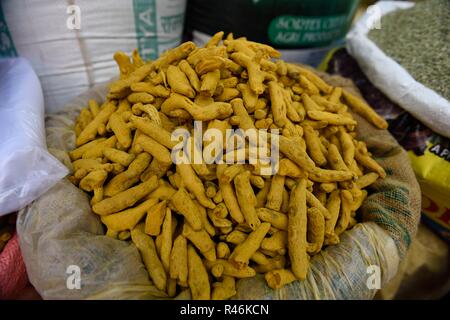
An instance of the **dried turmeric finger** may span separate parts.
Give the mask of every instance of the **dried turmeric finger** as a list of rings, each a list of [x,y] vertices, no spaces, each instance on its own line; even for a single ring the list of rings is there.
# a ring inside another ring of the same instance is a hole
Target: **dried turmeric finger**
[[[216,246],[216,255],[218,259],[228,259],[230,255],[230,249],[228,245],[224,242],[218,242]]]
[[[232,186],[231,183],[221,182],[221,178],[226,167],[226,165],[218,165],[216,173],[218,177],[219,183],[219,189],[222,196],[224,202],[229,211],[231,217],[238,223],[244,222],[244,217],[239,206],[237,198]]]
[[[297,278],[293,272],[293,271],[286,269],[277,269],[279,270],[274,270],[270,271],[265,274],[265,279],[267,283],[268,286],[272,289],[277,289],[281,288],[286,285],[295,281],[298,277]]]
[[[235,248],[230,256],[230,261],[235,264],[239,266],[248,265],[251,256],[258,250],[261,245],[261,243],[266,235],[270,228],[270,224],[264,222],[259,224],[253,232],[249,234],[245,241],[240,244]]]
[[[200,217],[198,213],[198,209],[195,203],[191,199],[189,195],[184,188],[180,188],[170,199],[170,203],[173,205],[177,212],[183,215],[191,227],[195,230],[202,230],[202,222]]]
[[[312,171],[316,167],[314,162],[309,156],[303,148],[299,147],[298,143],[298,139],[292,138],[288,138],[281,136],[279,138],[279,148],[282,153],[296,164],[302,169],[308,172]]]
[[[204,75],[201,83],[200,92],[201,95],[209,97],[212,97],[214,93],[215,92],[220,80],[220,72],[219,70],[215,70],[209,72]]]
[[[98,131],[98,127],[102,125],[106,125],[106,124],[110,117],[116,110],[116,106],[114,101],[107,101],[102,108],[95,118],[88,124],[76,139],[76,146],[80,146],[90,141],[95,139]]]
[[[320,89],[323,93],[327,94],[331,93],[332,89],[333,88],[329,85],[321,78],[312,71],[307,69],[307,68],[297,65],[292,64],[288,64],[288,68],[291,72],[293,71],[297,73],[299,74],[297,75],[304,75],[309,80],[314,83],[315,86]]]
[[[252,174],[250,177],[250,181],[251,185],[259,189],[261,189],[263,188],[265,184],[265,180],[261,176],[255,175]]]
[[[346,130],[342,127],[339,129],[339,133],[338,135],[341,147],[342,147],[342,156],[344,161],[347,166],[349,166],[353,163],[355,155],[355,147],[352,140],[353,140]]]
[[[300,86],[304,89],[304,92],[309,93],[307,94],[314,95],[319,94],[319,90],[314,83],[311,82],[308,78],[303,75],[300,75],[299,78],[299,82]]]
[[[235,280],[234,277],[226,276],[224,276],[222,282],[213,284],[213,289],[211,299],[214,300],[224,300],[228,299],[232,297],[236,294],[235,284]]]
[[[222,57],[216,56],[210,56],[198,62],[195,66],[195,70],[197,74],[201,76],[202,75],[213,71],[220,70],[225,65],[225,61]]]
[[[160,234],[162,225],[166,214],[166,201],[161,201],[163,202],[158,203],[153,206],[147,211],[147,215],[145,223],[145,233],[152,236],[156,236]]]
[[[160,255],[161,261],[166,272],[169,273],[170,260],[170,256],[172,247],[172,237],[173,239],[172,230],[172,214],[170,209],[166,207],[166,211],[162,228],[160,236],[161,236],[161,246]]]
[[[89,111],[90,111],[93,117],[96,117],[100,111],[100,108],[96,100],[92,99],[91,98],[88,102]]]
[[[155,175],[159,178],[163,177],[167,172],[170,168],[172,164],[164,163],[159,162],[157,159],[153,159],[150,164],[145,171],[141,174],[140,178],[142,182],[147,181],[151,176]]]
[[[103,142],[107,139],[105,138],[100,138],[95,140],[94,140],[87,143],[73,150],[68,152],[69,155],[72,161],[78,160],[78,159],[82,158],[83,154],[88,150],[96,146],[102,142]]]
[[[202,222],[203,227],[208,234],[212,237],[216,235],[216,230],[214,226],[213,226],[208,218],[208,216],[206,208],[201,205],[197,200],[193,200],[196,205],[198,209],[198,213]]]
[[[380,116],[368,105],[364,101],[346,90],[342,90],[342,94],[344,98],[351,108],[357,113],[380,129],[388,129],[388,123]]]
[[[256,104],[258,100],[258,95],[252,91],[248,83],[241,83],[236,85],[237,89],[241,92],[245,107],[249,113],[253,113],[255,109]]]
[[[359,209],[366,198],[368,194],[367,190],[362,190],[360,195],[356,197],[354,195],[353,198],[353,203],[351,209],[354,213],[355,212]]]
[[[169,275],[170,273],[170,278],[178,280],[181,286],[187,286],[188,274],[188,265],[187,246],[187,242],[186,238],[182,235],[178,235],[174,242],[170,258],[170,262],[169,266],[170,268]]]
[[[207,106],[203,107],[199,106],[193,102],[188,98],[180,95],[176,93],[172,93],[169,98],[165,100],[161,107],[161,111],[169,116],[174,117],[182,117],[184,118],[183,114],[187,114],[187,120],[191,117],[195,120],[204,121],[209,121],[215,119],[224,119],[230,116],[233,111],[230,104],[225,102],[214,102]]]
[[[277,73],[281,76],[286,76],[287,74],[287,68],[286,63],[282,60],[278,60],[275,62],[277,69]]]
[[[144,65],[136,69],[132,72],[130,73],[128,77],[119,80],[111,84],[110,89],[110,93],[120,93],[124,92],[127,88],[129,88],[132,83],[141,81],[143,79],[152,71],[155,70],[156,65],[152,64],[144,64]]]
[[[258,251],[257,251],[251,256],[250,260],[254,262],[261,265],[267,264],[270,262],[268,257],[263,254],[262,252]]]
[[[117,238],[120,240],[124,241],[128,240],[131,236],[131,232],[127,230],[125,230],[120,232],[119,231]]]
[[[283,193],[285,180],[285,176],[280,175],[276,175],[272,177],[271,184],[269,192],[267,196],[266,208],[271,209],[276,211],[280,211],[283,197]]]
[[[374,172],[370,172],[358,178],[355,183],[355,188],[359,189],[363,189],[372,184],[379,178],[379,174]]]
[[[139,82],[131,84],[131,90],[135,92],[145,92],[155,97],[168,97],[170,94],[170,90],[166,88],[162,85],[154,85],[150,83],[146,82]]]
[[[208,215],[211,221],[215,227],[223,228],[226,227],[232,226],[232,222],[231,221],[226,219],[227,214],[228,216],[228,211],[224,203],[220,203],[213,209],[208,210]]]
[[[386,173],[384,169],[372,158],[367,154],[363,153],[362,151],[357,148],[355,152],[355,157],[356,161],[364,167],[377,173],[380,177],[384,179],[386,177]]]
[[[203,254],[207,260],[212,261],[216,260],[216,256],[215,245],[214,243],[208,234],[204,229],[196,231],[191,228],[189,224],[183,224],[183,235]]]
[[[306,205],[307,201],[306,191],[306,179],[300,179],[291,194],[290,201],[288,219],[288,251],[291,262],[292,271],[297,279],[305,279],[307,274],[308,266],[307,243],[307,209]]]
[[[235,177],[234,181],[238,203],[245,220],[252,229],[256,230],[260,222],[255,209],[256,202],[256,198],[253,192],[249,179],[250,175],[250,171],[246,171],[239,174]]]
[[[172,196],[177,190],[175,189],[168,183],[164,180],[160,179],[158,183],[159,184],[157,189],[149,194],[146,198],[148,199],[153,198],[157,199],[160,201],[169,200]]]
[[[150,161],[151,157],[148,153],[141,153],[131,162],[127,170],[113,177],[106,185],[104,191],[106,196],[111,197],[123,191],[128,189],[139,181],[139,177],[142,172],[146,169]]]
[[[149,180],[134,187],[128,189],[117,194],[112,197],[103,200],[95,204],[92,208],[94,212],[100,215],[106,215],[117,212],[134,205],[138,201],[143,198],[157,188],[158,184],[156,175]]]
[[[277,251],[281,249],[285,249],[287,246],[288,239],[288,235],[286,231],[276,231],[271,237],[267,238],[264,239],[261,243],[261,249],[272,251]]]
[[[341,109],[342,108],[340,104],[330,102],[330,101],[323,97],[319,95],[312,95],[311,98],[316,104],[324,108],[324,111],[326,111],[334,113],[339,113],[339,112]]]
[[[255,208],[260,208],[264,207],[267,200],[267,196],[269,192],[270,188],[270,183],[266,182],[263,187],[256,195],[256,201]]]
[[[229,243],[236,245],[238,245],[245,241],[246,237],[247,239],[247,234],[243,232],[236,229],[235,229],[226,236],[226,241]]]
[[[228,166],[224,169],[222,174],[220,176],[219,181],[221,182],[228,183],[234,180],[235,177],[239,174],[245,171],[245,167],[239,164],[235,164]]]
[[[73,171],[75,172],[79,170],[84,170],[88,171],[99,170],[103,169],[107,171],[111,171],[112,169],[112,164],[103,164],[100,159],[79,159],[73,162],[72,163]]]
[[[279,168],[278,173],[279,175],[291,177],[296,178],[301,178],[299,177],[305,178],[307,177],[307,173],[300,169],[300,167],[298,166],[292,161],[287,158],[284,158],[279,161]]]
[[[259,217],[261,221],[268,222],[274,227],[281,230],[287,230],[288,228],[288,217],[287,215],[280,212],[265,208],[259,208],[256,210],[258,217]]]
[[[317,199],[315,195],[311,192],[307,190],[306,192],[306,196],[307,202],[310,207],[314,207],[318,209],[323,215],[326,219],[329,219],[330,215],[330,214],[326,208],[324,206],[319,199]]]
[[[229,276],[237,278],[249,278],[255,276],[256,274],[255,270],[247,265],[240,266],[239,268],[235,265],[229,261],[222,259],[217,259],[216,261],[212,262],[208,261],[204,261],[206,268],[210,270],[214,265],[219,264],[223,265],[224,269],[223,272],[223,276]]]
[[[94,145],[87,149],[85,151],[82,155],[83,160],[84,159],[96,159],[103,158],[103,150],[106,148],[113,148],[116,146],[117,142],[117,137],[113,136],[105,140],[95,145]]]
[[[224,269],[223,265],[219,264],[215,264],[211,269],[210,271],[212,275],[216,278],[218,278],[222,277]]]
[[[315,254],[321,251],[324,242],[325,232],[325,219],[322,213],[316,207],[310,207],[307,212],[307,224],[308,228],[307,231],[308,249],[308,253]]]
[[[275,124],[282,127],[286,124],[287,118],[286,112],[287,112],[283,97],[282,89],[276,81],[270,81],[269,84],[269,93],[270,95],[272,112]]]
[[[355,176],[353,172],[347,171],[343,171],[323,169],[321,168],[316,167],[309,171],[308,174],[308,178],[313,181],[318,182],[324,183],[325,182],[338,182],[350,180],[354,178]]]
[[[205,184],[205,192],[207,197],[210,198],[214,198],[214,197],[217,193],[217,188],[216,184],[210,181],[206,181]]]
[[[218,45],[222,39],[224,35],[224,32],[222,31],[218,31],[220,32],[215,33],[206,44],[205,47],[213,47]]]
[[[255,129],[253,122],[246,109],[244,106],[243,101],[241,98],[236,98],[231,101],[231,105],[233,109],[234,115],[238,117],[239,121],[239,126],[242,130]]]
[[[120,74],[120,78],[123,79],[127,78],[130,74],[132,72],[136,69],[135,68],[132,63],[131,64],[130,58],[127,54],[121,51],[117,51],[113,56],[119,68]]]
[[[304,132],[305,140],[308,152],[308,153],[317,165],[318,166],[324,166],[327,162],[327,160],[325,156],[320,147],[319,147],[321,143],[319,137],[311,126],[304,126],[303,128]]]
[[[181,60],[178,65],[178,66],[182,72],[183,71],[186,76],[188,79],[192,87],[198,92],[200,92],[200,89],[201,83],[196,72],[192,68],[186,60]]]
[[[103,199],[103,185],[108,175],[108,173],[104,170],[97,170],[91,172],[82,179],[79,184],[80,188],[84,190],[89,192],[93,191],[94,195],[91,201],[91,206],[99,202]]]
[[[168,296],[174,298],[176,294],[176,290],[177,284],[176,280],[174,279],[169,278],[167,281],[167,287],[166,291]]]
[[[171,140],[171,133],[166,130],[159,125],[152,121],[143,117],[131,116],[130,120],[134,127],[135,127],[148,136],[167,148],[172,149],[178,142]]]
[[[114,133],[118,141],[122,148],[127,149],[130,147],[132,141],[131,130],[127,124],[125,122],[123,118],[120,114],[116,113],[113,113],[110,118],[108,124],[108,125]]]
[[[278,269],[282,269],[285,267],[286,263],[286,259],[284,255],[279,255],[272,258],[267,258],[268,262],[265,264],[260,264],[256,265],[253,267],[257,273],[266,273],[270,271]]]
[[[320,121],[325,121],[329,124],[334,125],[357,125],[356,121],[351,118],[343,116],[339,114],[330,113],[330,112],[312,110],[307,112],[307,115],[312,119]]]
[[[307,93],[304,93],[301,95],[303,104],[305,111],[305,112],[314,111],[324,111],[325,109],[325,108],[315,102]]]
[[[239,83],[239,79],[238,78],[234,76],[230,76],[230,77],[223,79],[220,80],[220,82],[223,86],[225,88],[235,88],[237,87]]]
[[[215,205],[206,195],[205,189],[203,184],[196,174],[192,168],[191,164],[177,164],[177,171],[180,175],[183,183],[190,192],[193,193],[196,198],[201,204],[207,208],[214,209]]]
[[[125,167],[128,167],[133,160],[135,159],[135,155],[133,154],[129,154],[123,151],[112,148],[106,148],[104,149],[103,150],[103,155],[108,159],[113,162],[120,164]]]
[[[224,88],[221,94],[215,96],[215,100],[221,102],[226,102],[231,100],[240,96],[240,91],[234,88]]]
[[[260,69],[260,65],[253,60],[249,56],[244,53],[240,52],[236,52],[231,54],[231,58],[237,63],[247,69],[249,81],[249,84],[252,90],[258,95],[264,93],[264,87],[263,83],[264,79],[264,72]]]
[[[330,182],[326,183],[321,183],[319,188],[324,192],[329,193],[337,189],[337,183],[333,182]]]
[[[158,289],[164,291],[166,288],[167,281],[167,277],[162,264],[158,257],[153,239],[149,236],[144,233],[143,230],[144,227],[142,223],[131,231],[131,237],[133,242],[138,249],[142,257],[144,263],[152,281]]]
[[[341,154],[339,152],[338,148],[332,142],[328,147],[328,153],[327,155],[328,161],[330,165],[334,170],[343,171],[349,171],[349,169],[342,158]]]
[[[101,217],[102,222],[110,229],[116,231],[132,230],[139,222],[144,216],[150,207],[151,208],[156,203],[156,199],[149,199],[137,206],[129,209],[105,216]]]
[[[193,51],[196,47],[194,43],[190,41],[182,43],[180,46],[171,49],[167,51],[162,55],[155,61],[155,65],[160,68],[168,65],[185,58]]]
[[[167,70],[167,80],[170,87],[172,91],[180,94],[190,98],[195,98],[195,91],[191,86],[189,81],[184,72],[181,71],[180,68],[172,65],[170,65]]]
[[[193,66],[194,66],[202,60],[207,58],[208,57],[213,56],[217,56],[225,58],[227,56],[226,53],[226,48],[222,46],[218,46],[220,47],[199,48],[196,49],[190,53],[186,60]]]
[[[171,164],[172,162],[171,156],[169,150],[164,146],[155,140],[149,137],[144,134],[141,134],[137,139],[136,144],[137,144],[142,147],[142,149],[151,155],[161,163],[164,164]]]
[[[75,126],[75,130],[76,136],[77,138],[80,134],[85,128],[92,120],[93,119],[93,115],[91,111],[88,110],[90,109],[85,108],[83,109],[82,109],[76,121]]]
[[[197,300],[210,300],[210,285],[208,275],[206,269],[197,253],[192,245],[188,245],[188,271],[189,269],[188,278],[188,283],[191,291],[192,299]]]
[[[134,92],[130,94],[129,94],[127,98],[130,103],[135,104],[140,103],[145,104],[149,104],[153,102],[155,100],[153,95],[150,94],[146,92]]]
[[[339,235],[347,229],[350,221],[353,199],[352,194],[347,190],[341,190],[341,207],[340,216],[337,222],[334,232],[337,235]]]

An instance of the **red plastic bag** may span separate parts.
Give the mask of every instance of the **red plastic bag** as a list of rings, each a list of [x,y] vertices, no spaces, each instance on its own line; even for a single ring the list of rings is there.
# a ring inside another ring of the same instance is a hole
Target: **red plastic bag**
[[[21,253],[19,245],[17,233],[15,231],[13,237],[9,240],[4,249],[0,254],[0,300],[13,299],[19,292],[25,288],[28,282],[28,279],[24,262]]]

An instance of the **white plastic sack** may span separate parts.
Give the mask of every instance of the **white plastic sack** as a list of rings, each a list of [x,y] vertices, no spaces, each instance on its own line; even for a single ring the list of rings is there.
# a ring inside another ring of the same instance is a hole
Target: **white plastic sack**
[[[28,59],[39,77],[43,88],[46,112],[55,112],[73,98],[97,84],[107,81],[117,74],[117,66],[112,58],[115,52],[120,50],[130,54],[135,48],[139,49],[141,57],[145,59],[155,59],[164,51],[180,44],[182,35],[186,0],[104,0],[100,1],[84,0],[61,1],[49,0],[1,0],[0,5],[0,57],[5,56],[17,55]],[[79,29],[73,29],[79,21]]]
[[[437,133],[450,138],[450,102],[437,93],[433,90],[416,81],[404,68],[391,58],[384,53],[378,46],[367,37],[369,31],[377,21],[374,17],[373,12],[366,12],[347,35],[347,50],[354,57],[365,74],[373,84],[394,102],[400,106]],[[414,2],[380,1],[375,4],[382,16],[396,10],[408,9],[414,6]]]
[[[42,91],[39,80],[28,62],[24,58],[0,60],[0,135],[1,139],[0,146],[0,216],[16,211],[20,209],[40,196],[68,173],[68,169],[48,153],[45,142],[44,111]]]

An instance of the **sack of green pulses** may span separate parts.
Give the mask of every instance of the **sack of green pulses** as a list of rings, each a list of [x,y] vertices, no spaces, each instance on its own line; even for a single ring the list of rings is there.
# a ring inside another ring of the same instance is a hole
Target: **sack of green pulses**
[[[365,98],[375,110],[389,122],[389,131],[394,137],[407,151],[414,171],[421,186],[422,196],[422,209],[424,221],[440,235],[450,241],[450,190],[450,139],[442,136],[434,132],[388,98],[369,81],[357,63],[343,47],[330,53],[320,68],[331,74],[337,74],[352,80],[356,83]]]
[[[449,61],[450,43],[448,36],[450,32],[450,2],[443,0],[428,0],[415,3],[411,2],[403,2],[381,1],[377,3],[375,9],[381,16],[381,20],[375,19],[369,10],[355,25],[347,36],[347,48],[350,54],[357,60],[359,65],[371,82],[391,100],[407,111],[435,132],[450,139],[450,65]]]

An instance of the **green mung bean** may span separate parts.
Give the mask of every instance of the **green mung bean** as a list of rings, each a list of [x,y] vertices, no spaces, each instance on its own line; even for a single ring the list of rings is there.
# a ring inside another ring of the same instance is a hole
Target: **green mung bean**
[[[418,2],[413,8],[393,12],[381,18],[381,29],[374,29],[369,32],[369,38],[389,56],[395,60],[407,70],[415,80],[432,89],[448,100],[450,100],[450,0],[430,0]]]

